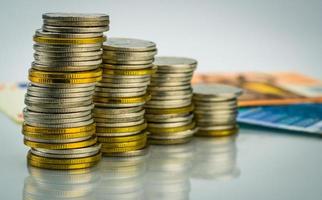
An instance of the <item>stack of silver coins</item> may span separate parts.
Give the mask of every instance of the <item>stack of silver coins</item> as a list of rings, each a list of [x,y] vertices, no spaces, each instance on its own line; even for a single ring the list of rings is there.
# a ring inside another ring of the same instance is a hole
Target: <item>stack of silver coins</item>
[[[139,156],[123,157],[103,157],[99,165],[101,176],[101,180],[99,185],[97,185],[95,192],[96,199],[144,199],[144,179],[146,171],[146,161],[148,157],[148,154],[143,155],[142,152]]]
[[[109,38],[107,42],[103,44],[103,66],[102,64],[103,73],[102,80],[98,83],[94,97],[95,107],[94,112],[94,116],[97,128],[96,132],[99,141],[102,145],[102,153],[106,156],[124,156],[135,155],[140,151],[145,152],[147,138],[146,127],[146,123],[144,119],[144,115],[145,111],[143,106],[150,98],[150,94],[147,93],[147,86],[150,82],[151,74],[155,73],[155,68],[152,63],[157,52],[155,43],[143,40],[126,38]]]
[[[240,171],[237,164],[237,152],[236,139],[235,135],[227,137],[211,138],[205,138],[199,137],[194,139],[192,143],[194,144],[195,150],[193,161],[193,166],[191,172],[192,177],[196,179],[215,180],[227,180],[236,178],[240,175]]]
[[[99,183],[100,178],[98,169],[95,167],[88,169],[81,169],[64,171],[60,170],[50,170],[35,168],[37,167],[28,166],[29,176],[25,178],[24,182],[23,193],[23,200],[31,200],[29,199],[37,200],[52,199],[50,200],[59,199],[69,200],[82,199],[94,199],[95,186]]]
[[[192,112],[193,108],[192,101],[192,95],[191,80],[197,65],[197,61],[193,59],[180,57],[156,57],[154,64],[157,66],[157,73],[152,75],[151,83],[148,88],[148,90],[152,96],[151,100],[145,105],[146,113],[145,117],[148,123],[148,128],[146,129],[150,132],[149,139],[149,143],[154,144],[174,144],[185,143],[190,141],[195,131],[195,126],[193,120],[193,116]]]
[[[147,172],[145,176],[145,199],[151,199],[156,200],[161,199],[189,199],[189,194],[191,189],[190,178],[190,172],[192,168],[192,161],[194,154],[194,147],[192,143],[186,143],[188,144],[183,144],[167,146],[157,145],[152,145],[150,148],[150,156],[148,160],[147,167]]]
[[[36,31],[34,38],[34,61],[29,72],[29,78],[30,82],[25,98],[24,121],[23,127],[24,143],[28,146],[32,148],[28,154],[28,164],[38,167],[53,169],[76,169],[90,167],[94,165],[99,161],[101,156],[95,133],[95,124],[92,115],[92,109],[94,108],[93,99],[96,83],[102,78],[102,71],[99,67],[102,62],[102,44],[106,39],[103,34],[109,27],[109,16],[104,14],[79,14],[57,13],[47,13],[43,15],[43,28]]]
[[[238,129],[236,119],[238,112],[238,105],[237,98],[242,94],[242,90],[236,87],[219,84],[208,85],[204,85],[200,84],[193,87],[194,91],[193,100],[195,107],[194,113],[198,131],[195,135],[202,136],[224,136],[231,135],[237,133]]]

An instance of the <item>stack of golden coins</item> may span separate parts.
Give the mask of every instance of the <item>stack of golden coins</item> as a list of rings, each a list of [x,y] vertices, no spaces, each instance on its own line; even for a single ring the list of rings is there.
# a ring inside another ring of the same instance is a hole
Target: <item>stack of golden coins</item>
[[[145,117],[148,123],[148,127],[147,130],[151,133],[149,136],[149,143],[156,144],[176,144],[185,143],[190,141],[195,131],[195,126],[193,120],[193,113],[192,115],[193,106],[191,100],[192,96],[191,79],[195,70],[197,65],[197,61],[193,59],[180,57],[156,57],[154,64],[157,66],[157,73],[152,75],[151,83],[148,88],[148,90],[152,95],[151,100],[145,105],[146,111]]]
[[[32,166],[28,166],[29,176],[25,178],[24,182],[23,193],[23,200],[27,200],[62,199],[66,200],[87,199],[95,199],[94,197],[95,187],[100,180],[99,173],[97,167],[83,169],[69,170],[65,171],[59,170],[54,170],[40,169]]]
[[[36,31],[34,38],[34,60],[32,67],[29,71],[29,77],[30,83],[25,97],[24,122],[22,131],[24,135],[24,143],[31,148],[28,154],[28,163],[33,166],[51,169],[76,169],[90,167],[96,164],[101,158],[100,148],[95,135],[95,124],[92,116],[93,102],[93,97],[96,83],[102,78],[102,71],[99,67],[102,62],[102,44],[105,40],[104,31],[108,30],[109,20],[108,15],[102,14],[79,14],[57,13],[47,13],[43,15],[43,28]]]
[[[195,106],[194,114],[198,130],[195,135],[200,136],[224,136],[231,135],[237,133],[238,129],[236,119],[238,112],[238,107],[237,98],[242,94],[242,90],[238,88],[231,86],[219,84],[207,85],[199,84],[201,85],[195,85],[193,89],[194,89],[193,101]]]
[[[150,76],[156,71],[153,65],[154,57],[157,52],[156,46],[153,42],[136,39],[124,38],[109,38],[107,42],[103,44],[103,63],[102,67],[103,71],[102,80],[98,83],[94,97],[95,107],[94,112],[94,116],[97,128],[96,133],[98,137],[98,141],[102,144],[102,154],[108,156],[127,156],[136,155],[136,153],[145,152],[147,136],[146,130],[146,123],[144,119],[144,115],[145,111],[143,106],[150,98],[150,94],[146,93],[147,86],[150,82]]]

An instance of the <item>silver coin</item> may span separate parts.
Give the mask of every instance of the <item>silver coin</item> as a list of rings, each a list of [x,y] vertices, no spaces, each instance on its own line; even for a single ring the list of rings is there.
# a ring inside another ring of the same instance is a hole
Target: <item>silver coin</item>
[[[96,123],[97,126],[102,127],[126,127],[138,125],[144,123],[144,119],[141,120],[133,122],[116,123]]]
[[[47,84],[36,83],[32,82],[32,85],[45,88],[49,88],[47,89],[49,90],[53,88],[58,89],[75,89],[79,88],[92,87],[96,85],[97,84],[96,82],[94,83],[78,84],[62,84],[58,83]]]
[[[35,54],[35,55],[39,56],[43,56],[51,58],[56,57],[62,58],[63,57],[84,57],[97,56],[101,56],[102,54],[102,50],[100,49],[96,51],[78,52],[59,52],[61,51],[56,52],[38,51],[36,49]],[[47,59],[46,57],[45,59]]]
[[[104,118],[94,117],[95,122],[98,123],[122,123],[133,122],[144,119],[144,115],[140,115],[142,116],[129,117],[119,118]]]
[[[137,92],[129,93],[131,92],[125,93],[110,93],[104,92],[106,93],[102,92],[95,92],[95,96],[102,97],[120,98],[127,97],[137,97],[142,96],[146,94],[146,91],[139,91],[141,92]]]
[[[92,95],[83,97],[69,98],[52,98],[40,97],[30,96],[27,92],[25,96],[25,101],[27,101],[33,103],[50,104],[58,104],[69,103],[73,103],[84,102],[92,100],[93,97],[91,96]]]
[[[55,20],[62,21],[70,21],[74,22],[81,21],[102,21],[109,20],[109,16],[105,14],[91,13],[87,14],[81,13],[62,13],[56,12],[58,13],[44,13],[42,16],[43,19]]]
[[[109,58],[107,59],[103,58],[103,63],[112,64],[130,65],[137,65],[141,64],[145,65],[148,64],[152,65],[152,64],[154,60],[155,59],[145,60],[130,60],[114,59]]]
[[[152,97],[151,100],[167,101],[170,100],[168,101],[175,100],[188,99],[192,97],[192,92],[191,94],[183,95],[174,95],[170,96],[170,95],[165,96],[161,96],[153,95],[152,93]]]
[[[32,68],[32,69],[41,70],[39,71],[60,72],[78,72],[94,70],[99,68],[99,65],[80,66],[58,66],[58,67],[54,65],[40,65],[34,62],[33,61]]]
[[[52,154],[44,153],[40,151],[37,151],[37,149],[32,149],[30,150],[32,154],[42,157],[51,158],[65,159],[82,158],[92,156],[99,153],[99,150],[87,153],[73,154]]]
[[[192,121],[193,120],[188,118],[184,121],[179,122],[161,123],[155,123],[149,122],[148,124],[148,128],[171,128],[183,126],[190,124]]]
[[[180,100],[170,100],[166,101],[152,100],[148,101],[145,106],[147,108],[177,108],[187,106],[191,104],[191,99],[182,99]]]
[[[47,108],[36,106],[27,106],[27,109],[35,112],[50,113],[71,113],[80,112],[89,111],[93,109],[94,108],[94,104],[88,104],[90,105],[83,106],[79,106],[72,108]]]
[[[194,98],[197,99],[207,98],[208,100],[213,99],[217,100],[218,98],[221,99],[221,98],[228,99],[232,99],[237,97],[241,95],[242,93],[242,89],[236,87],[220,84],[213,84],[209,85],[203,84],[197,84],[199,85],[194,85],[193,89],[194,91]]]
[[[41,29],[37,29],[35,35],[37,36],[51,38],[92,38],[103,37],[103,34],[101,33],[60,33],[48,32],[44,31]]]
[[[236,125],[236,120],[231,120],[233,121],[215,121],[209,122],[201,121],[197,121],[196,123],[198,127],[210,127],[214,126],[229,125]]]
[[[149,81],[147,82],[131,83],[120,83],[116,84],[112,83],[99,82],[98,81],[97,86],[102,87],[109,88],[107,87],[116,88],[132,88],[143,87],[148,86],[150,82]]]
[[[168,69],[170,70],[175,68],[176,69],[183,69],[190,68],[194,69],[197,65],[197,61],[194,59],[182,57],[171,57],[163,56],[161,57],[159,56],[155,58],[155,60],[154,64],[158,66],[161,69]]]
[[[41,119],[63,119],[76,118],[86,116],[91,114],[93,112],[89,111],[86,111],[73,113],[59,114],[51,114],[36,112],[31,111],[24,107],[23,112],[24,117],[38,118]]]
[[[150,92],[152,96],[177,96],[175,95],[180,96],[182,95],[183,96],[192,94],[192,90],[191,89],[187,89],[187,90],[169,91],[155,91],[151,90],[148,92]]]
[[[178,132],[174,133],[176,134],[170,135],[157,135],[153,134],[149,135],[149,138],[154,139],[179,139],[183,138],[192,137],[194,134],[198,129],[196,127],[195,129],[189,130]]]
[[[35,54],[33,56],[36,63],[40,63],[47,62],[45,63],[56,62],[80,62],[91,61],[101,59],[101,57],[100,55],[90,56],[80,56],[62,57],[52,57]]]
[[[52,128],[71,128],[75,127],[84,126],[91,124],[95,121],[92,118],[86,121],[76,122],[64,124],[47,124],[43,123],[29,122],[28,123],[25,121],[26,124],[37,127]]]
[[[98,132],[95,134],[99,137],[119,137],[133,135],[140,133],[142,131],[132,131],[134,132],[129,132],[117,133],[119,132],[113,133],[102,133]],[[99,127],[98,125],[97,127]]]
[[[112,50],[114,51],[108,50],[104,50],[103,58],[105,56],[109,58],[115,58],[113,57],[127,59],[131,60],[134,58],[136,58],[140,60],[153,59],[156,54],[157,54],[157,50],[155,49],[156,50],[146,51],[136,52],[122,51],[118,51]]]
[[[192,77],[191,76],[188,76],[184,77],[159,77],[151,79],[151,81],[153,81],[155,83],[159,83],[174,82],[182,82],[191,81]]]
[[[150,86],[148,87],[148,91],[158,91],[162,92],[175,91],[187,90],[191,90],[191,85],[184,85],[180,86],[176,86],[166,87]]]
[[[147,86],[140,87],[136,88],[109,88],[99,87],[99,86],[95,88],[95,91],[98,92],[116,93],[128,93],[128,92],[130,93],[146,91],[147,87]]]
[[[167,123],[172,123],[186,121],[188,118],[188,120],[192,120],[193,116],[193,114],[179,114],[173,115],[175,114],[169,115],[158,115],[146,114],[145,117],[148,122],[152,122]],[[163,117],[160,117],[161,116]],[[169,116],[171,117],[168,117]]]
[[[133,57],[127,56],[120,54],[117,56],[104,53],[106,52],[105,50],[102,58],[103,60],[107,60],[107,63],[110,63],[110,60],[113,60],[115,62],[119,63],[119,62],[127,64],[131,64],[131,63],[135,62],[138,64],[142,64],[141,63],[146,64],[152,64],[154,57],[153,56],[143,57]],[[150,61],[148,62],[142,62],[144,61]],[[136,62],[141,62],[139,63]]]
[[[133,107],[142,106],[147,102],[133,103],[121,104],[109,103],[105,103],[93,102],[96,104],[94,105],[100,107],[115,108],[126,108]]]
[[[213,109],[205,110],[207,109],[200,110],[195,108],[194,111],[194,112],[196,115],[197,116],[202,116],[206,115],[205,116],[209,115],[220,116],[233,115],[237,115],[238,113],[238,108],[232,109]]]
[[[65,124],[76,123],[81,122],[89,120],[93,118],[91,114],[86,116],[77,117],[66,119],[67,118],[55,119],[45,119],[37,117],[33,117],[26,115],[28,116],[24,116],[24,120],[26,124],[31,124],[29,125],[36,124],[44,124],[61,125]]]
[[[211,107],[216,108],[214,107],[221,108],[228,108],[226,109],[237,107],[238,105],[237,99],[233,99],[225,101],[203,101],[197,100],[194,98],[192,98],[196,106],[202,109],[203,108],[207,107]]]
[[[90,139],[93,136],[91,136],[80,138],[67,139],[61,140],[56,140],[50,139],[52,140],[38,139],[29,137],[25,136],[24,135],[24,139],[30,141],[42,143],[69,143],[78,142]]]
[[[167,73],[165,74],[174,73],[191,73],[195,71],[196,67],[186,68],[181,68],[169,67],[171,66],[164,68],[160,66],[160,68],[158,68],[158,73]]]
[[[56,104],[50,103],[45,103],[33,102],[29,102],[26,98],[24,103],[27,105],[28,109],[32,110],[34,108],[32,107],[37,107],[51,109],[59,109],[70,108],[74,108],[81,107],[93,104],[93,102],[92,100],[86,101],[74,102],[70,103],[66,102],[62,103],[54,103]],[[35,111],[34,109],[33,111]]]
[[[61,45],[49,44],[43,44],[37,43],[33,45],[33,49],[37,52],[56,53],[63,53],[63,52],[71,54],[74,53],[78,53],[96,51],[100,51],[102,46],[102,44],[101,43],[87,44],[73,45],[67,44],[69,45],[65,45],[59,44]]]
[[[147,154],[148,154],[149,150],[149,147],[147,146],[143,148],[138,150],[131,151],[119,153],[103,153],[103,155],[108,156],[114,157],[112,156],[119,157],[124,157],[139,156],[143,156]]]
[[[66,33],[101,33],[109,30],[109,26],[103,26],[85,27],[79,27],[61,26],[52,26],[44,24],[42,27],[43,30],[49,32]]]
[[[154,79],[151,79],[151,84],[149,84],[153,87],[154,86],[164,87],[171,86],[169,87],[174,86],[179,86],[191,84],[191,81],[190,80],[188,81],[174,82],[176,81],[169,82],[171,81],[167,82],[156,82],[152,80]]]
[[[149,75],[138,76],[116,75],[109,75],[103,74],[102,77],[102,82],[119,83],[135,83],[146,82],[150,81],[151,76]]]
[[[44,87],[40,87],[31,83],[29,83],[28,86],[28,91],[43,93],[47,93],[45,92],[57,94],[64,93],[78,93],[94,91],[95,87],[95,85],[91,85],[86,87],[66,88],[62,88]]]
[[[35,97],[54,98],[72,98],[85,97],[92,96],[94,93],[94,89],[93,91],[77,93],[59,93],[41,92],[35,92],[27,90],[27,94],[30,96]]]
[[[138,69],[144,69],[153,67],[153,65],[149,64],[141,65],[143,64],[137,65],[125,65],[115,64],[111,64],[103,63],[102,66],[103,69],[119,69],[128,70],[135,69],[133,70]]]
[[[106,50],[125,51],[152,51],[156,49],[156,44],[150,41],[142,40],[138,39],[126,38],[119,38],[111,37],[110,39],[103,44],[103,49]]]
[[[158,73],[158,70],[157,73],[153,74],[152,73],[152,78],[155,79],[163,79],[161,80],[168,78],[180,78],[180,79],[184,78],[188,78],[192,79],[193,74],[192,72],[190,73]]]
[[[96,60],[82,61],[57,61],[41,60],[35,61],[33,62],[37,65],[54,66],[57,68],[60,67],[67,67],[67,66],[71,68],[74,67],[81,67],[86,66],[84,67],[92,66],[96,66],[101,64],[102,62],[101,58]]]
[[[139,110],[136,112],[120,113],[112,113],[109,111],[113,109],[106,109],[102,112],[96,112],[98,111],[97,108],[95,108],[93,113],[94,117],[110,119],[116,118],[116,119],[120,118],[124,118],[139,117],[143,116],[145,112],[145,110],[141,108],[141,110]],[[117,110],[116,108],[115,110]]]
[[[130,113],[134,113],[142,111],[144,109],[140,106],[136,107],[122,108],[107,108],[95,107],[94,111],[93,109],[94,114],[99,114],[108,115],[108,114],[112,115],[116,115],[123,116],[125,114]]]
[[[47,154],[64,155],[71,155],[80,154],[96,152],[100,150],[101,146],[101,144],[95,144],[95,145],[87,147],[72,149],[66,149],[58,150],[50,149],[36,148],[37,151],[40,152]]]
[[[236,124],[231,124],[227,125],[223,125],[209,126],[206,127],[202,126],[198,126],[199,130],[202,131],[220,130],[227,130],[236,128]]]

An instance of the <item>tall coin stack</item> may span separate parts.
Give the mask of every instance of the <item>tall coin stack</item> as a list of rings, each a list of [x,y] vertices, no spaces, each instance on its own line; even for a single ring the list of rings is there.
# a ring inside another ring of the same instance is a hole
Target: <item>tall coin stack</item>
[[[23,125],[24,143],[28,146],[32,148],[28,154],[28,163],[33,166],[51,169],[75,169],[91,167],[97,163],[101,158],[100,147],[97,143],[97,139],[95,135],[95,124],[92,115],[92,109],[94,108],[93,97],[97,81],[101,80],[102,71],[99,67],[102,61],[102,44],[105,40],[103,32],[108,30],[109,26],[109,16],[102,14],[78,14],[56,13],[47,13],[43,15],[43,28],[36,31],[34,38],[34,60],[32,67],[29,71],[29,78],[30,82],[25,99],[26,108],[23,110],[25,120]]]
[[[109,38],[107,42],[103,44],[103,77],[97,86],[94,98],[95,105],[94,116],[97,128],[96,132],[99,141],[102,145],[102,153],[106,156],[133,156],[145,152],[147,136],[146,130],[146,123],[144,119],[144,115],[145,111],[143,106],[150,98],[150,94],[146,93],[147,86],[150,82],[150,76],[156,71],[153,65],[154,57],[157,52],[156,46],[153,42],[136,39],[122,38]]]
[[[198,132],[194,135],[201,136],[224,136],[231,135],[237,133],[238,129],[236,119],[238,113],[238,109],[237,98],[242,94],[242,90],[238,88],[231,86],[219,84],[209,85],[203,85],[202,84],[194,86],[194,91],[193,100],[195,107],[194,113],[198,130]]]
[[[150,132],[149,139],[149,143],[154,144],[174,144],[185,143],[190,141],[195,131],[195,125],[193,121],[193,113],[191,79],[192,79],[193,73],[197,65],[197,61],[189,58],[175,57],[156,57],[154,64],[157,66],[157,73],[152,75],[151,83],[148,89],[152,96],[151,100],[145,105],[146,111],[145,117],[148,123],[148,128],[146,129]]]

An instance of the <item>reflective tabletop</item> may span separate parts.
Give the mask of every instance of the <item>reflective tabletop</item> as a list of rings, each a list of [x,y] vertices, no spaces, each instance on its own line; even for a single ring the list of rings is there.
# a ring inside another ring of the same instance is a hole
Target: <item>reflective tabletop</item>
[[[44,200],[57,199],[149,199],[203,199],[249,199],[282,199],[322,199],[322,138],[303,134],[296,134],[283,131],[269,130],[241,126],[238,136],[218,138],[196,138],[188,144],[167,146],[152,145],[148,155],[139,157],[123,158],[103,158],[99,165],[91,169],[68,171],[61,171],[47,170],[26,166],[26,154],[28,150],[23,144],[20,125],[14,123],[1,114],[0,118],[2,135],[1,140],[0,191],[0,199],[40,199]]]

